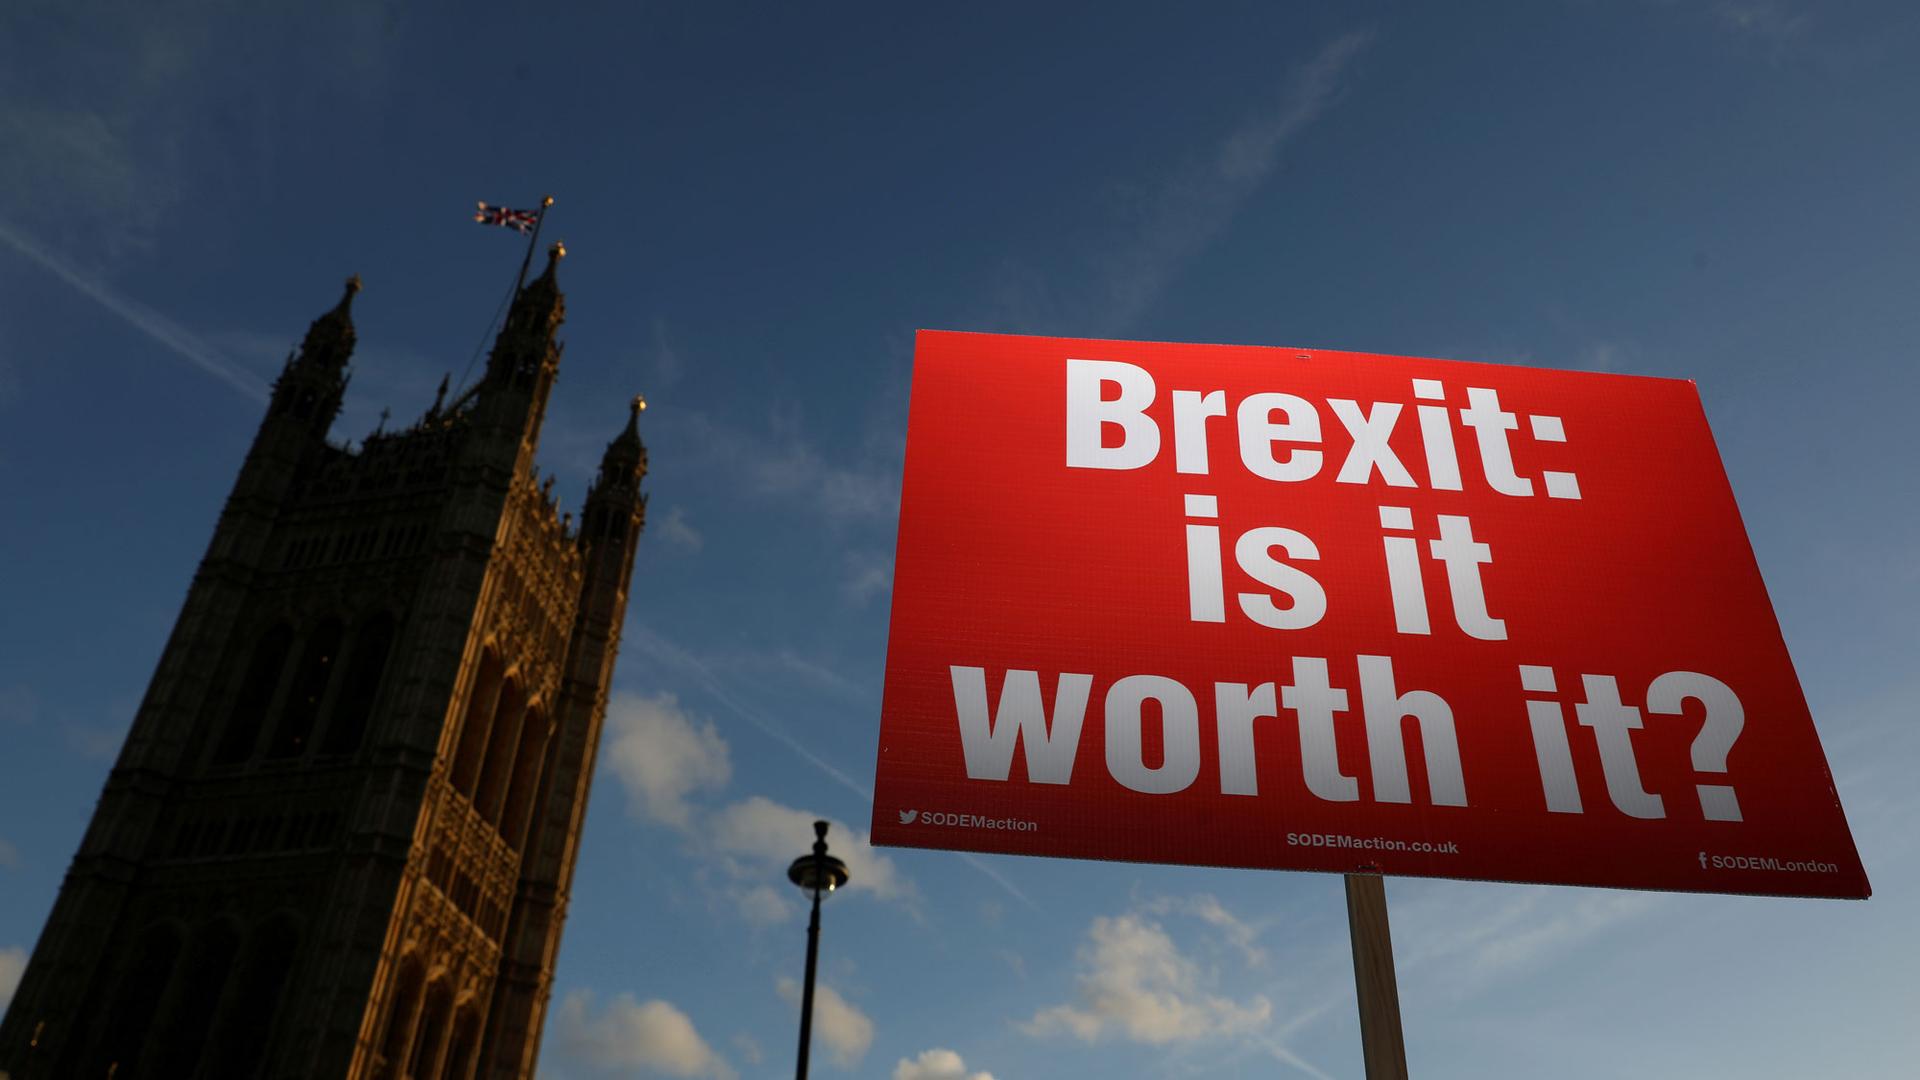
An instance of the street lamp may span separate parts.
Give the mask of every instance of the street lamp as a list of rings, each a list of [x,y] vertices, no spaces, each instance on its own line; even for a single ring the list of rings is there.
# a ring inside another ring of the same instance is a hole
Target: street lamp
[[[795,859],[788,869],[789,880],[810,895],[812,901],[800,1022],[797,1080],[807,1080],[812,1010],[820,928],[820,904],[823,896],[845,885],[849,879],[848,869],[841,860],[828,855],[825,837],[830,824],[825,821],[815,821],[814,826],[816,837],[811,854]]]

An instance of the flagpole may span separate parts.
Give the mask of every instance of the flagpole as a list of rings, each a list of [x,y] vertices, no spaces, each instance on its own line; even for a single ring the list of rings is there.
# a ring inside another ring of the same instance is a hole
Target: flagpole
[[[530,237],[528,248],[519,271],[513,291],[501,301],[501,310],[506,309],[511,302],[517,299],[524,285],[546,210],[554,201],[551,196],[543,196]],[[483,336],[463,372],[458,386],[464,387],[456,396],[454,401],[445,407],[448,412],[454,412],[478,391],[479,384],[466,388],[466,380],[486,343],[487,337]],[[490,335],[501,313],[497,309],[485,333]],[[483,202],[481,206],[484,212],[487,205]]]
[[[518,296],[523,287],[533,254],[537,247],[537,241],[546,210],[553,204],[553,196],[543,196],[539,211],[536,217],[535,224],[530,236],[529,245],[520,268],[513,296]]]

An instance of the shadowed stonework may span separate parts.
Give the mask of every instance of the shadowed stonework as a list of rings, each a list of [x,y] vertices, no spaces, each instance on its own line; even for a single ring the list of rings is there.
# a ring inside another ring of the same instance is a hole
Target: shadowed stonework
[[[565,315],[554,251],[545,272],[519,292],[479,383],[449,403],[442,395],[411,428],[371,435],[355,450],[327,441],[347,384],[357,277],[287,362],[118,760],[0,1030],[0,1069],[16,1077],[504,1078],[532,1076],[644,509],[640,400],[607,450],[577,526],[538,481],[533,457],[562,349],[554,336]]]

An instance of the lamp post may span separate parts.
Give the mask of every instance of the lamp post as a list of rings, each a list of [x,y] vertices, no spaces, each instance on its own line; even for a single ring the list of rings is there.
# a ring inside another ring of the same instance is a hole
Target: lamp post
[[[802,1000],[796,1080],[807,1080],[812,1010],[820,928],[820,906],[822,897],[847,883],[849,874],[844,862],[827,854],[826,834],[830,824],[825,821],[815,821],[814,826],[816,837],[811,854],[795,859],[788,869],[789,880],[812,896]]]

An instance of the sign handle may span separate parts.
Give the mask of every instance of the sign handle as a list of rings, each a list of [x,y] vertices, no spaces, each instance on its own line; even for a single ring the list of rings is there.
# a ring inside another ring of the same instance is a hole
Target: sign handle
[[[1366,1080],[1407,1080],[1407,1069],[1383,879],[1379,874],[1346,874],[1345,885]]]

